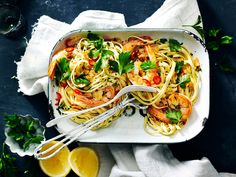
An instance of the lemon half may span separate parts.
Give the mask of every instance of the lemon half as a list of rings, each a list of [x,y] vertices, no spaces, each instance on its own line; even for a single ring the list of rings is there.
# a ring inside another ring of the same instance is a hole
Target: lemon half
[[[71,152],[69,156],[69,162],[72,169],[78,176],[83,177],[95,177],[98,175],[99,167],[99,162],[98,157],[96,153],[93,149],[86,147],[78,147],[71,151]]]
[[[64,147],[63,149],[54,156],[46,160],[41,160],[40,159],[39,164],[43,172],[47,175],[51,177],[64,177],[69,174],[69,173],[71,169],[68,159],[70,152],[71,151],[67,148],[69,147]],[[46,150],[47,149],[53,145],[57,143],[57,141],[53,141],[43,146],[42,151]],[[46,155],[48,155],[54,152],[56,149],[47,153]],[[61,146],[64,144],[61,144],[57,149]]]

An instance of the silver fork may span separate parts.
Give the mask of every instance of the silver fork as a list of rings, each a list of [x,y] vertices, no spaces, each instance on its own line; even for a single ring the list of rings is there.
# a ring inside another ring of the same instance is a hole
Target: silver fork
[[[125,99],[116,106],[109,110],[93,118],[86,122],[79,125],[68,132],[63,133],[59,135],[44,142],[37,147],[34,152],[34,157],[39,160],[45,160],[49,158],[50,158],[56,154],[66,146],[67,146],[74,141],[79,137],[85,133],[101,123],[110,117],[118,111],[128,106],[132,106],[139,109],[147,109],[147,106],[142,106],[131,103],[136,99],[134,98],[130,98],[129,100],[128,95]],[[48,144],[52,141],[62,138],[63,136],[64,138],[46,150],[44,151],[40,151],[44,145]],[[47,153],[51,151],[51,150],[55,150],[54,152],[49,155],[45,156],[42,156]],[[57,149],[55,149],[59,146],[61,146]],[[61,144],[64,143],[63,145]]]

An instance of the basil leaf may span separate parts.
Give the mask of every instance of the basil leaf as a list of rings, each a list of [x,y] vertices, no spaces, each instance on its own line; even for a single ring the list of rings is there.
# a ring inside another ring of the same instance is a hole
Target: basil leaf
[[[190,76],[189,74],[187,74],[183,75],[181,78],[180,76],[179,83],[179,84],[181,88],[185,88],[186,87],[186,83],[189,83],[191,81]]]
[[[148,62],[144,62],[139,66],[144,70],[148,70],[157,68],[156,64],[151,62],[152,61],[146,61]]]
[[[181,62],[176,61],[176,65],[175,70],[178,75],[181,71],[184,65],[184,61],[179,61]]]
[[[181,111],[171,110],[167,110],[166,115],[166,117],[170,119],[172,122],[173,123],[178,123],[180,120],[182,116],[182,115]]]
[[[181,45],[177,40],[173,39],[169,39],[169,47],[171,51],[176,52],[181,51],[182,48]]]

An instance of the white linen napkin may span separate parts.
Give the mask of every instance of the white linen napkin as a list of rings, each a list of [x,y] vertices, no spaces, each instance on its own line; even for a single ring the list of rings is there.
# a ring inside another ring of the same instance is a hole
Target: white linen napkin
[[[174,157],[167,145],[121,145],[117,144],[109,145],[109,148],[114,158],[114,161],[106,145],[95,144],[97,145],[90,145],[98,151],[100,158],[100,168],[99,177],[146,177],[204,177],[236,177],[234,174],[222,173],[218,173],[207,158],[196,160],[181,162]],[[48,58],[53,47],[57,40],[65,33],[74,29],[100,29],[123,28],[127,27],[124,16],[123,14],[94,10],[89,10],[79,14],[79,16],[75,19],[71,25],[55,20],[47,16],[42,16],[38,21],[34,27],[31,38],[26,49],[25,53],[20,62],[17,62],[17,76],[19,83],[19,91],[27,95],[34,95],[44,91],[47,96],[47,85],[48,81],[47,76]],[[132,26],[138,28],[152,27],[153,28],[183,28],[182,24],[195,24],[197,17],[200,13],[196,0],[166,0],[164,3],[152,16],[148,18],[142,23]],[[198,35],[192,28],[186,28],[189,30]],[[113,166],[115,160],[116,164]]]

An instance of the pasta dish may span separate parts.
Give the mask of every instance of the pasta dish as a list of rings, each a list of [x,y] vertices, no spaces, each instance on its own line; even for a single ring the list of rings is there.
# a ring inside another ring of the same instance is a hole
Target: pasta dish
[[[52,58],[48,70],[48,74],[50,79],[55,81],[58,88],[56,102],[57,110],[62,114],[67,114],[81,110],[102,105],[110,100],[123,88],[128,85],[142,85],[151,86],[157,89],[156,93],[142,92],[133,92],[132,95],[140,103],[148,106],[147,113],[144,120],[144,127],[147,132],[151,134],[156,134],[171,135],[182,128],[186,123],[192,112],[192,108],[198,97],[200,81],[199,73],[200,69],[200,65],[199,61],[185,46],[174,39],[153,39],[149,36],[131,36],[127,39],[123,40],[116,38],[105,39],[96,34],[89,32],[86,37],[80,38],[75,44],[68,42],[67,48],[57,52]],[[117,105],[125,97],[121,97],[120,99],[105,107],[93,110],[78,116],[73,117],[72,120],[77,123],[82,123],[104,112]],[[120,111],[96,127],[100,128],[108,126],[111,122],[123,113]]]

